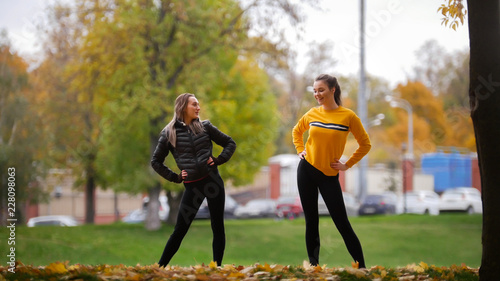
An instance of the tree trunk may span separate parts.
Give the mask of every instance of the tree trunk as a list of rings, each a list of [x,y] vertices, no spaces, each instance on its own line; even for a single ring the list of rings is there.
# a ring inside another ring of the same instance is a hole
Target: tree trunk
[[[160,204],[159,200],[159,196],[161,191],[161,186],[159,182],[153,187],[148,190],[149,201],[147,206],[147,210],[145,224],[145,229],[152,231],[157,230],[161,227],[161,223],[159,215]]]
[[[500,157],[500,52],[498,48],[500,44],[500,4],[498,0],[467,0],[468,8],[470,48],[470,82],[469,93],[472,119],[475,133],[481,181],[483,208],[482,252],[481,267],[479,273],[481,281],[490,280],[498,280],[498,269],[500,265],[500,240],[497,235],[500,231],[500,205],[500,174],[498,170],[498,161]]]
[[[95,180],[92,172],[87,171],[87,177],[85,191],[85,223],[88,224],[94,224],[95,220],[95,188],[96,190],[95,184]]]
[[[183,195],[183,191],[179,192],[176,193],[171,191],[167,191],[167,195],[169,207],[169,212],[168,217],[166,222],[169,224],[174,225],[176,224],[181,201]]]
[[[152,231],[157,230],[161,227],[161,223],[159,215],[160,204],[159,203],[159,195],[161,191],[161,185],[158,181],[152,188],[148,189],[149,202],[148,204],[145,222],[145,228]],[[150,155],[152,156],[156,147],[158,140],[158,136],[151,134],[150,139]]]

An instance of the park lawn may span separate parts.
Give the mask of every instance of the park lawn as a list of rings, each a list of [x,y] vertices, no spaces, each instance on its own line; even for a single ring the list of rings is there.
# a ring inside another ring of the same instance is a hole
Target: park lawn
[[[403,215],[391,216],[358,217],[349,219],[362,244],[368,268],[374,266],[395,267],[424,262],[430,265],[445,266],[465,264],[470,267],[479,267],[481,259],[481,231],[482,215],[445,214],[437,216]],[[45,265],[58,261],[66,261],[70,264],[150,265],[158,261],[167,240],[174,227],[165,225],[158,231],[148,231],[140,224],[115,223],[108,225],[87,225],[66,228],[56,227],[44,227],[30,228],[19,225],[16,229],[16,258],[26,265]],[[304,218],[292,220],[257,219],[251,220],[226,220],[226,250],[223,264],[230,264],[247,266],[257,263],[265,264],[300,265],[307,259],[304,237]],[[202,264],[209,264],[212,259],[211,248],[212,235],[209,220],[196,220],[192,225],[178,252],[171,261],[172,265],[186,266]],[[321,245],[320,264],[325,264],[329,267],[342,267],[351,266],[351,259],[339,234],[329,217],[320,217]],[[7,243],[8,228],[0,228],[0,237],[5,237],[0,244],[0,253],[7,253],[10,247]]]

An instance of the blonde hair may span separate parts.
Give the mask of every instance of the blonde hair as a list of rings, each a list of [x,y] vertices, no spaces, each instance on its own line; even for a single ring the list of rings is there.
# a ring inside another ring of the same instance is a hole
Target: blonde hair
[[[173,119],[166,125],[165,130],[167,135],[167,139],[175,148],[176,144],[176,134],[175,125],[176,121],[184,122],[184,112],[189,102],[189,98],[196,96],[193,94],[187,93],[183,93],[176,98]],[[189,124],[189,128],[195,135],[204,131],[204,128],[202,124],[199,119],[195,119]]]

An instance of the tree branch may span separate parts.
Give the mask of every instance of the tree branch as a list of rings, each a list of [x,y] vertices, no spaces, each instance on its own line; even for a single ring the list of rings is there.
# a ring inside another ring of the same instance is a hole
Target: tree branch
[[[7,144],[8,146],[12,146],[13,143],[15,138],[15,134],[17,130],[18,120],[16,120],[16,122],[15,120],[12,128],[11,133],[9,140]],[[3,142],[4,141],[0,139],[0,141],[1,141]]]

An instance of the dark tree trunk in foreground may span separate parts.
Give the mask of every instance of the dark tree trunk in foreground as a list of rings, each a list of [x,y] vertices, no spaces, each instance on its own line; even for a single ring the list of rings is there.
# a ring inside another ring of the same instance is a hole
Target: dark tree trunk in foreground
[[[483,207],[482,258],[480,272],[480,281],[499,279],[498,271],[500,264],[500,207],[500,86],[500,0],[468,0],[469,35],[470,41],[470,86],[469,90],[472,119],[475,133],[477,148],[481,181]]]

